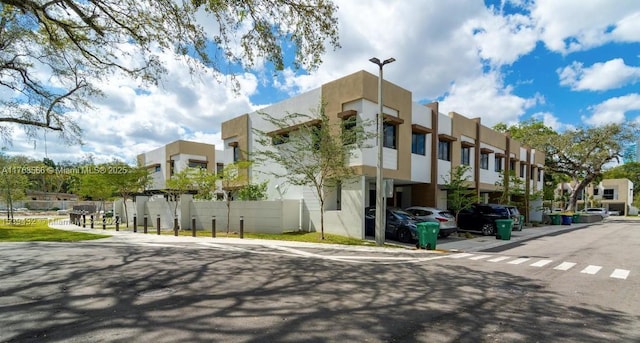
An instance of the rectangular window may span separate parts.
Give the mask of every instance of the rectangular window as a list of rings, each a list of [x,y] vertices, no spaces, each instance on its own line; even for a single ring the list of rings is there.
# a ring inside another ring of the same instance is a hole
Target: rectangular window
[[[614,189],[604,189],[603,194],[603,199],[608,200],[614,200]]]
[[[289,134],[287,133],[282,134],[276,135],[272,137],[272,144],[274,145],[278,145],[286,143],[289,141]]]
[[[217,174],[221,174],[223,172],[224,168],[224,164],[222,163],[217,163],[216,166],[216,172]]]
[[[498,156],[496,156],[495,159],[495,163],[494,170],[497,172],[501,172],[503,170],[502,161],[502,157]]]
[[[426,155],[425,148],[425,139],[426,135],[421,133],[412,133],[412,153],[422,155]]]
[[[486,170],[490,169],[489,168],[489,154],[485,153],[481,153],[480,160],[480,168]]]
[[[470,164],[471,147],[462,147],[461,152],[461,164],[469,166]]]
[[[397,130],[395,125],[386,123],[384,125],[384,137],[383,146],[388,148],[395,149],[396,149],[397,139],[396,130]]]
[[[240,150],[238,146],[234,146],[233,149],[233,161],[236,162],[240,161]]]
[[[354,144],[356,141],[356,135],[357,133],[355,129],[357,124],[357,116],[352,116],[348,118],[342,120],[342,140],[344,145]]]
[[[157,172],[160,172],[161,171],[161,167],[162,166],[158,165],[156,167],[155,165],[155,170],[153,171]]]
[[[594,188],[594,192],[592,193],[596,196],[599,195],[599,189],[598,188]]]
[[[523,178],[525,177],[526,165],[521,163],[520,164],[520,177]]]
[[[189,161],[188,166],[188,167],[193,168],[207,169],[207,162],[201,161]]]
[[[540,169],[538,169],[537,177],[537,181],[540,182],[542,181],[542,170]]]
[[[450,142],[448,141],[439,141],[438,148],[438,159],[446,161],[450,161]]]
[[[514,176],[515,174],[516,167],[515,163],[515,160],[511,160],[510,158],[509,165],[509,170],[514,172]]]
[[[170,176],[174,175],[175,171],[175,162],[176,161],[172,160],[170,162]]]

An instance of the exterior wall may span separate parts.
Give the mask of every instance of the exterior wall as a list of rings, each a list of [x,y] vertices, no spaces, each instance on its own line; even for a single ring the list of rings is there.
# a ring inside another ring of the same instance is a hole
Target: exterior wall
[[[600,184],[594,187],[587,187],[586,191],[587,199],[593,199],[601,203],[602,206],[610,210],[615,210],[620,211],[620,214],[627,215],[633,202],[633,183],[627,179],[605,179],[600,182]],[[613,199],[604,199],[603,197],[605,189],[613,189]],[[578,201],[578,206],[580,207],[584,206],[584,201]],[[598,195],[594,195],[594,188],[599,190]],[[587,206],[591,206],[589,203]]]

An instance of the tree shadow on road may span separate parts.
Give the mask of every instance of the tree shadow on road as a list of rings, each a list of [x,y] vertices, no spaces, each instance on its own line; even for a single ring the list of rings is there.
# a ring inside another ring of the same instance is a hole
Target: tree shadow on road
[[[560,295],[547,291],[538,281],[502,272],[483,272],[460,266],[443,266],[429,261],[418,263],[358,263],[282,254],[276,255],[267,248],[256,247],[254,252],[206,249],[83,243],[35,243],[4,245],[0,247],[0,326],[0,341],[21,342],[65,341],[226,342],[328,342],[341,341],[403,342],[599,342],[608,339],[620,341],[638,341],[640,336],[628,327],[637,325],[638,319],[610,308],[596,308],[578,305],[567,307],[558,299]]]

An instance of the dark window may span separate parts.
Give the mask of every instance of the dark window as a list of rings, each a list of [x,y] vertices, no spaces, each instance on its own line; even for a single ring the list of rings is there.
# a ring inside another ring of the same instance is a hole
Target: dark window
[[[594,188],[594,190],[593,194],[597,196],[598,194],[599,196],[599,189],[598,188]]]
[[[274,145],[278,145],[286,143],[289,141],[289,134],[287,133],[283,133],[285,134],[276,135],[272,137],[272,144]]]
[[[396,149],[397,141],[397,137],[396,133],[397,129],[395,125],[386,123],[384,125],[384,139],[383,146],[388,148],[395,149]]]
[[[188,167],[192,168],[196,168],[205,169],[207,168],[207,162],[193,161],[189,161],[188,166]]]
[[[161,170],[161,166],[157,165],[159,166],[155,166],[155,170],[153,171],[157,172],[160,172]]]
[[[172,160],[170,162],[170,174],[171,176],[174,175],[175,171],[175,162],[176,161]]]
[[[342,139],[344,145],[353,144],[356,142],[356,133],[355,129],[357,124],[357,116],[352,116],[347,118],[342,121]]]
[[[312,143],[313,149],[318,150],[320,149],[320,145],[322,136],[322,125],[317,125],[319,126],[315,126],[311,127]]]
[[[461,164],[469,166],[470,164],[471,147],[462,147],[461,152],[462,153],[461,160]]]
[[[422,155],[426,155],[425,148],[425,134],[419,133],[412,133],[412,153]]]
[[[238,146],[234,146],[233,149],[233,161],[236,162],[240,161],[240,150]]]
[[[480,160],[480,168],[483,169],[488,170],[489,168],[489,154],[485,153],[481,153]]]
[[[526,165],[522,163],[520,163],[520,177],[522,178],[526,177],[525,176]]]
[[[542,170],[540,169],[538,169],[537,177],[537,181],[540,181],[538,182],[542,181]]]
[[[515,164],[515,160],[510,160],[509,163],[509,170],[514,172],[514,174],[516,169]]]
[[[502,157],[498,156],[496,156],[495,159],[495,163],[494,170],[497,172],[501,172],[503,170],[502,167]]]
[[[224,168],[224,164],[222,163],[217,163],[216,166],[216,173],[221,174],[223,172]]]
[[[438,148],[438,159],[448,161],[450,161],[450,142],[448,141],[439,141]]]
[[[608,200],[613,200],[614,198],[614,190],[612,189],[604,189],[603,194],[603,199]]]

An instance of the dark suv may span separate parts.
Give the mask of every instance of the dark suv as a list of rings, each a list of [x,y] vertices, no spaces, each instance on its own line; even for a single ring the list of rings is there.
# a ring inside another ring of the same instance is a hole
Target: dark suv
[[[398,241],[408,243],[417,240],[417,230],[415,218],[407,212],[399,208],[387,207],[386,212],[386,220],[385,237],[390,237]],[[375,236],[375,221],[376,211],[375,207],[367,207],[365,210],[365,235],[370,236]]]
[[[497,227],[495,221],[497,219],[513,219],[507,205],[493,204],[473,204],[470,208],[460,211],[458,215],[458,227],[460,231],[478,231],[485,235],[495,235]]]

